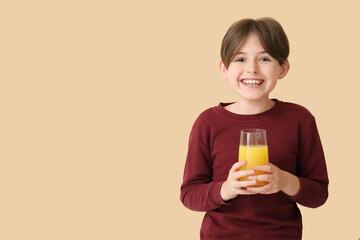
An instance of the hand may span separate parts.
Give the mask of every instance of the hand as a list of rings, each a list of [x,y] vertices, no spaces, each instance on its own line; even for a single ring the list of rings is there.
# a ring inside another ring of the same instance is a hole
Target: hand
[[[255,194],[255,193],[246,189],[248,187],[257,183],[257,181],[256,180],[246,181],[240,181],[239,178],[251,175],[255,173],[255,170],[238,170],[238,169],[246,164],[246,162],[236,162],[232,167],[229,172],[227,180],[222,185],[220,193],[223,200],[227,201],[234,198],[238,195],[246,195]]]
[[[290,196],[294,196],[298,191],[300,187],[300,183],[297,177],[288,172],[282,170],[273,164],[269,163],[269,165],[255,166],[255,170],[267,172],[267,174],[264,174],[253,176],[248,177],[249,180],[265,181],[269,183],[264,186],[260,187],[248,187],[247,190],[253,192],[263,194],[269,194],[276,193],[282,191]]]

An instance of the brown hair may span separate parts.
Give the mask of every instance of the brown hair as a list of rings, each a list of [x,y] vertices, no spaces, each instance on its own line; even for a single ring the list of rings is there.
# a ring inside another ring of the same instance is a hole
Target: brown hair
[[[222,42],[221,49],[221,58],[224,65],[228,68],[231,62],[242,45],[250,33],[254,33],[257,35],[265,50],[268,53],[279,62],[280,66],[285,62],[289,55],[289,44],[287,36],[279,22],[271,18],[267,17],[266,18],[254,19],[243,19],[236,22],[231,25],[224,37]]]

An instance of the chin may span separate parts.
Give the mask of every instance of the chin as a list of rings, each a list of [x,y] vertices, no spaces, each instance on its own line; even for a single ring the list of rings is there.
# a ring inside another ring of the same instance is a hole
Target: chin
[[[254,96],[244,95],[240,95],[241,97],[241,99],[243,99],[247,101],[257,102],[258,101],[263,101],[264,99],[268,100],[270,98],[263,96]]]

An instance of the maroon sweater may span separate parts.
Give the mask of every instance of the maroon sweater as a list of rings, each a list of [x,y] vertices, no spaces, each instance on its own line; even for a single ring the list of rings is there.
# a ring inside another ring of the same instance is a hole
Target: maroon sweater
[[[195,122],[190,135],[188,153],[185,166],[183,183],[181,187],[181,200],[187,208],[197,211],[206,211],[203,221],[200,234],[203,240],[213,239],[230,240],[248,239],[257,240],[302,239],[302,218],[297,203],[307,207],[315,208],[324,204],[328,196],[328,182],[327,170],[323,151],[315,120],[311,113],[303,107],[295,104],[275,100],[276,104],[273,108],[263,113],[252,115],[242,115],[231,113],[224,108],[227,104],[220,103],[217,107],[210,108],[202,113]],[[296,196],[291,197],[282,192],[274,194],[239,195],[235,198],[227,202],[223,201],[220,195],[221,185],[227,178],[231,166],[238,161],[238,154],[240,135],[240,129],[261,128],[266,130],[269,153],[269,161],[278,167],[297,176],[300,181],[300,189]]]

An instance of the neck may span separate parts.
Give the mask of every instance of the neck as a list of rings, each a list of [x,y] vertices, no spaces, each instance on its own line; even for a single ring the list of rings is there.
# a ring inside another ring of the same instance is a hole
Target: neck
[[[255,101],[239,100],[239,101],[235,103],[236,111],[240,114],[246,115],[255,114],[261,113],[266,111],[272,108],[275,104],[275,102],[269,99],[265,99],[260,101]]]

